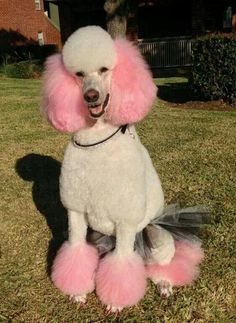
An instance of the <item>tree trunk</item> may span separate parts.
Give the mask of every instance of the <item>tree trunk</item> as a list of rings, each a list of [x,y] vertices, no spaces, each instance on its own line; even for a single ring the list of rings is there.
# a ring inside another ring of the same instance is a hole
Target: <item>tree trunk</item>
[[[127,24],[128,6],[128,0],[106,0],[104,6],[104,10],[106,11],[107,15],[107,30],[110,35],[114,38],[121,37],[125,37],[126,33]]]

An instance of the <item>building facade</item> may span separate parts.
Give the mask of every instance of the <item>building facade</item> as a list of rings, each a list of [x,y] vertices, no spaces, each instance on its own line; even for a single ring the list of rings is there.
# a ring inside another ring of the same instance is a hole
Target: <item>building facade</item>
[[[42,45],[45,44],[54,44],[60,49],[62,45],[71,33],[78,28],[87,25],[99,25],[106,29],[106,14],[104,8],[104,0],[0,0],[0,44],[8,38],[15,45],[20,45],[30,43]],[[128,15],[127,33],[133,38],[144,39],[150,38],[183,36],[186,35],[192,36],[209,32],[214,32],[236,30],[236,0],[214,0],[216,1],[205,0],[136,0],[136,7],[135,12]]]
[[[0,0],[0,45],[4,45],[4,42],[8,42],[10,45],[14,46],[31,44],[40,45],[56,45],[59,49],[61,46],[61,35],[60,30],[58,9],[57,4],[49,4],[42,0]]]
[[[236,30],[236,0],[150,0],[127,0],[128,3],[136,4],[134,12],[128,13],[127,34],[132,34],[132,38],[144,39],[164,37],[191,36],[217,32],[228,32]],[[46,0],[46,2],[58,4],[61,30],[62,41],[64,42],[73,31],[80,27],[88,25],[99,25],[106,29],[106,14],[104,10],[104,0]]]

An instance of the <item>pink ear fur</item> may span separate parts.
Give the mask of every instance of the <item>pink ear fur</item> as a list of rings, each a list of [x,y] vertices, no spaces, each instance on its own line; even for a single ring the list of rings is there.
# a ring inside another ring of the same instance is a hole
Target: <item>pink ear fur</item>
[[[110,105],[107,112],[107,120],[116,125],[120,125],[128,123],[134,123],[139,121],[147,115],[155,99],[157,89],[153,82],[150,72],[147,65],[143,59],[137,48],[128,41],[123,39],[114,40],[117,54],[117,64],[113,70],[111,90],[111,98]]]
[[[43,78],[43,104],[42,109],[45,113],[50,123],[57,129],[63,132],[74,132],[86,126],[87,124],[86,118],[88,113],[83,101],[81,93],[80,84],[77,83],[74,77],[65,70],[62,59],[61,54],[54,54],[46,60],[46,69]]]

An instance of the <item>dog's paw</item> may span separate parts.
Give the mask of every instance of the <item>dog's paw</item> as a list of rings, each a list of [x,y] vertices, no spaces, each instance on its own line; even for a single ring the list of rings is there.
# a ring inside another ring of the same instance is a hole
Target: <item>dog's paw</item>
[[[85,305],[87,301],[87,295],[85,294],[81,295],[70,295],[70,297],[69,298],[71,302],[75,303],[79,303],[81,305]]]
[[[146,274],[144,265],[142,260],[140,256],[135,253],[128,258],[122,258],[118,257],[115,253],[111,253],[102,259],[99,264],[98,270],[96,274],[96,291],[98,296],[102,303],[108,306],[108,310],[113,312],[118,310],[121,308],[136,305],[139,301],[145,294],[146,282]]]
[[[110,314],[114,314],[112,313],[116,314],[120,313],[122,311],[123,307],[118,307],[110,305],[107,305],[106,309],[106,313],[109,315]]]
[[[163,280],[158,283],[158,288],[161,296],[165,298],[166,298],[170,297],[173,293],[172,285],[167,281],[166,281]]]
[[[81,295],[86,294],[93,291],[95,286],[94,279],[95,273],[98,263],[98,255],[97,251],[94,247],[87,244],[86,243],[82,244],[71,245],[69,242],[64,242],[57,254],[53,265],[51,278],[56,287],[60,289],[64,294],[73,295]]]

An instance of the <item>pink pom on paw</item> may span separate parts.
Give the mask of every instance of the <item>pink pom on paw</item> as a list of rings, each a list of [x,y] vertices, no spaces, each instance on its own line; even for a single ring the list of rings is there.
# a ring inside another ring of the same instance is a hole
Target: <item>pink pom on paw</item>
[[[200,264],[204,257],[204,252],[202,248],[201,250],[201,247],[188,243],[181,241],[175,241],[176,252],[176,256],[181,257],[188,259],[189,259],[189,261],[196,265]]]
[[[146,267],[148,277],[152,278],[156,282],[162,281],[166,281],[170,282],[173,286],[181,286],[185,285],[190,284],[197,278],[199,272],[198,265],[203,258],[203,251],[200,247],[196,246],[183,242],[178,242],[178,240],[175,244],[176,249],[175,254],[173,258],[170,263],[166,265],[152,264]]]
[[[101,261],[99,265],[98,270],[96,277],[96,292],[103,304],[119,307],[131,306],[137,304],[140,299],[144,296],[146,287],[146,274],[144,265],[142,260],[140,256],[135,253],[129,258],[124,259],[120,258],[113,253],[107,256]]]
[[[94,290],[94,285],[95,271],[97,267],[98,263],[98,257],[97,250],[93,247],[87,244],[70,245],[68,242],[65,242],[60,249],[54,261],[52,269],[52,274],[51,278],[56,287],[60,289],[64,294],[74,295],[85,294]]]

